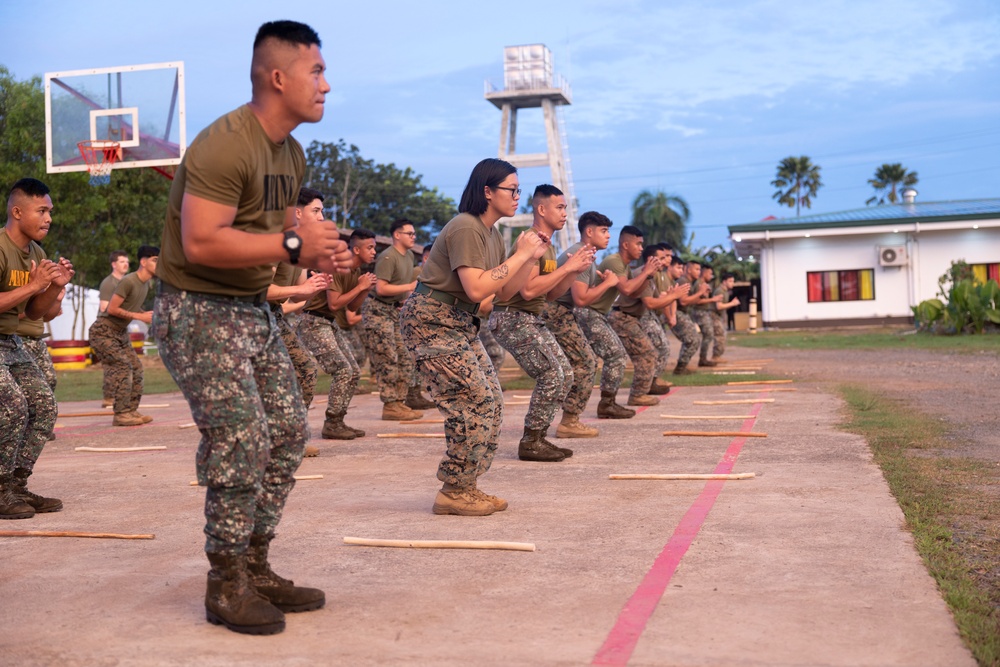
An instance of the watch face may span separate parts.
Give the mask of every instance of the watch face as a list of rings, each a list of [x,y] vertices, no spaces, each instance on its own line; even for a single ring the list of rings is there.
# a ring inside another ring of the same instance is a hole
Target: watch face
[[[285,244],[288,249],[295,250],[299,249],[301,245],[301,239],[295,236],[291,236],[285,239]]]

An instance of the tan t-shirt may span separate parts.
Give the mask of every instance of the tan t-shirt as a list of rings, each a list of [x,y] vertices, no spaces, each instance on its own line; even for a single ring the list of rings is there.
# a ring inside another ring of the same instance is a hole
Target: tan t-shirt
[[[237,209],[232,228],[251,233],[270,234],[282,232],[288,208],[295,203],[304,173],[305,159],[301,145],[290,135],[281,145],[271,141],[248,106],[244,105],[220,118],[201,132],[188,149],[175,175],[168,202],[168,209],[161,247],[159,274],[162,280],[177,288],[205,293],[236,296],[248,296],[264,292],[272,280],[272,264],[236,269],[219,269],[189,262],[184,254],[181,239],[181,203],[186,193]]]
[[[122,278],[114,294],[123,298],[120,308],[125,311],[138,313],[142,311],[142,306],[149,291],[149,281],[143,282],[138,276],[136,271],[128,274]],[[106,318],[119,329],[126,329],[132,320],[113,316],[106,311],[97,316]]]
[[[19,321],[16,333],[20,337],[41,338],[44,334],[44,324],[43,320],[33,320],[24,318]]]
[[[653,276],[649,276],[640,290],[634,297],[627,296],[619,291],[619,295],[613,306],[625,313],[637,317],[641,317],[647,310],[642,300],[644,298],[654,296],[654,287]],[[628,279],[632,279],[635,275],[634,271],[630,267],[626,267]]]
[[[622,276],[629,277],[629,271],[624,261],[619,253],[614,253],[603,260],[597,270],[602,272],[609,269],[618,276]],[[589,307],[602,314],[606,314],[611,310],[612,306],[619,295],[619,291],[617,287],[611,287],[596,301],[589,306]]]
[[[402,255],[393,245],[380,252],[376,259],[374,272],[377,278],[385,281],[391,285],[400,286],[413,282],[414,264],[414,253],[409,249]],[[378,296],[372,292],[373,297],[388,303],[396,303],[404,300],[409,295],[403,294],[388,296]]]
[[[26,252],[16,245],[7,234],[6,229],[0,228],[0,292],[9,292],[28,284],[32,260],[37,264],[47,258],[44,250],[35,241],[30,241]],[[27,299],[0,314],[0,334],[15,334],[19,325],[19,315],[26,310]]]
[[[494,225],[488,228],[483,223],[479,217],[466,213],[461,213],[446,224],[437,237],[420,275],[420,282],[430,288],[444,292],[466,302],[472,301],[465,292],[458,275],[457,269],[464,266],[485,270],[494,268],[502,264],[505,258],[505,250],[501,232]]]
[[[510,307],[514,309],[540,315],[543,310],[547,299],[545,294],[541,294],[531,299],[525,299],[519,292],[510,299],[499,303],[497,305]],[[555,249],[550,245],[543,256],[538,260],[539,275],[548,275],[555,271],[558,265]],[[507,256],[508,258],[515,252],[516,244],[516,239]]]
[[[576,281],[584,283],[588,287],[593,287],[597,285],[599,281],[596,271],[595,264],[591,263],[586,269],[577,276]],[[568,259],[570,255],[574,254],[584,245],[581,241],[571,246],[558,257],[557,267],[561,267]],[[575,307],[575,303],[572,294],[572,287],[556,299],[557,302],[571,309]]]

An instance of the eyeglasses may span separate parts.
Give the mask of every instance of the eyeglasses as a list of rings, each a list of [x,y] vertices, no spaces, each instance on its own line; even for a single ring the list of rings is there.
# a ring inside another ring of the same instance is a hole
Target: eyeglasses
[[[493,189],[505,190],[511,192],[513,198],[519,197],[522,191],[520,188],[506,187],[502,187],[498,186]]]
[[[397,230],[400,234],[412,237],[416,236],[415,232],[411,231],[408,232],[404,231],[399,231]]]

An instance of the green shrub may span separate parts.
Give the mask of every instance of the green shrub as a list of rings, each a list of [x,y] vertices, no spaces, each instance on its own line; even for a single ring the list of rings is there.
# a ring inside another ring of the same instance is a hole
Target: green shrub
[[[971,270],[966,262],[960,260],[952,262],[948,271],[939,278],[939,294],[944,300],[937,298],[925,300],[912,309],[918,329],[942,334],[983,333],[989,325],[1000,325],[1000,287],[994,279],[982,283],[975,280]]]

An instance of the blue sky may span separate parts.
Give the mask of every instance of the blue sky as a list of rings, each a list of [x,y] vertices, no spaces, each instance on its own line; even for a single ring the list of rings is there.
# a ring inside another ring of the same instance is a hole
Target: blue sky
[[[808,214],[860,208],[873,192],[867,182],[879,164],[896,161],[919,173],[919,201],[1000,197],[1000,4],[994,0],[908,1],[821,0],[799,4],[767,0],[650,2],[641,0],[472,3],[455,1],[395,2],[213,2],[69,3],[44,0],[32,3],[31,18],[22,17],[13,3],[0,4],[0,24],[7,25],[0,62],[21,79],[47,72],[179,60],[185,61],[189,139],[217,117],[249,99],[249,53],[256,28],[266,20],[288,18],[310,23],[322,37],[332,90],[323,122],[297,130],[300,142],[345,140],[359,146],[364,157],[414,168],[430,184],[457,201],[473,164],[497,153],[500,113],[483,98],[484,79],[502,85],[502,48],[507,45],[545,43],[553,52],[556,70],[572,85],[574,105],[562,111],[580,210],[600,210],[620,225],[629,223],[631,201],[644,188],[682,196],[691,206],[695,247],[727,242],[726,225],[794,215],[794,210],[776,205],[771,184],[778,161],[790,155],[809,155],[822,169],[824,185]],[[545,146],[540,113],[519,115],[518,151],[534,153]],[[521,170],[522,188],[549,181],[547,169]],[[103,24],[118,28],[104,37],[91,33]]]

